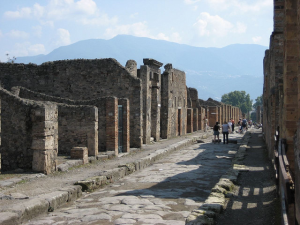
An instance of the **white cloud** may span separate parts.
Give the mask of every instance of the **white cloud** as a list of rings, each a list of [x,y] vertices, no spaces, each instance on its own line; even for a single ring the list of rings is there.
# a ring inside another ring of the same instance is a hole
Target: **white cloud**
[[[26,7],[16,11],[8,11],[4,13],[4,17],[10,19],[33,18],[38,19],[41,25],[45,25],[49,26],[54,27],[54,22],[52,21],[69,20],[86,25],[111,25],[117,23],[117,18],[115,17],[111,18],[106,14],[100,11],[95,1],[93,0],[49,0],[49,4],[45,6],[41,6],[38,2],[31,7]]]
[[[32,45],[28,47],[28,50],[30,54],[38,55],[39,54],[45,53],[45,48],[43,44],[34,44],[36,45]]]
[[[45,11],[44,7],[43,7],[37,3],[35,5],[34,3],[33,9],[33,13],[34,17],[39,18],[40,18],[44,15]]]
[[[41,20],[40,23],[40,24],[44,26],[48,26],[52,28],[54,28],[54,22],[50,20],[49,21],[45,21]]]
[[[175,43],[179,43],[183,40],[182,39],[179,33],[178,32],[174,32],[174,34],[173,32],[170,38],[170,41],[177,42]]]
[[[201,13],[199,18],[197,22],[193,25],[196,30],[199,36],[205,36],[210,37],[214,36],[217,37],[221,37],[225,36],[229,33],[245,33],[247,29],[247,26],[240,22],[237,22],[236,25],[235,25],[228,21],[217,15],[213,16],[206,12],[202,12],[204,13]]]
[[[150,37],[150,33],[147,27],[147,26],[146,22],[140,22],[132,24],[115,26],[114,28],[107,28],[105,34],[105,35],[107,38],[111,38],[119,34],[128,34],[140,37]]]
[[[18,11],[7,11],[4,13],[4,17],[8,19],[16,19],[25,18],[29,18],[31,14],[31,8],[27,7],[23,7],[25,8],[22,8]]]
[[[235,28],[234,29],[234,33],[245,33],[247,29],[247,26],[244,24],[240,22],[237,22]]]
[[[250,1],[230,0],[206,0],[207,4],[208,3],[214,7],[214,9],[223,10],[230,9],[233,13],[237,14],[249,12],[258,12],[266,8],[269,8],[273,6],[273,0],[254,0]]]
[[[38,37],[41,38],[42,36],[42,27],[40,26],[34,26],[32,27],[33,31],[33,34]]]
[[[200,14],[200,17],[198,21],[193,25],[196,29],[199,36],[226,36],[228,32],[229,32],[234,28],[233,24],[217,15],[212,17],[209,13],[205,12]]]
[[[29,38],[29,34],[26,32],[18,30],[11,30],[8,34],[7,32],[7,36],[9,36],[11,38],[16,38],[16,39],[20,38],[25,39]]]
[[[14,46],[12,51],[8,52],[7,52],[12,59],[12,57],[16,57],[16,58],[24,56],[41,54],[45,53],[45,49],[44,45],[40,44],[36,44],[32,45],[30,42],[24,42],[22,43],[16,43]]]
[[[189,4],[194,4],[202,0],[184,0],[184,3]]]
[[[257,36],[256,37],[252,37],[253,44],[254,42],[256,44],[261,42],[262,38],[263,37]]]
[[[118,20],[117,17],[114,17],[110,19],[107,15],[103,15],[95,18],[88,19],[90,18],[83,18],[79,20],[83,25],[94,25],[98,26],[111,25],[116,24]]]
[[[140,14],[136,12],[136,13],[130,15],[130,18],[135,18]]]
[[[56,35],[54,37],[52,43],[55,47],[67,45],[71,44],[70,35],[69,31],[65,29],[61,28],[57,29]]]

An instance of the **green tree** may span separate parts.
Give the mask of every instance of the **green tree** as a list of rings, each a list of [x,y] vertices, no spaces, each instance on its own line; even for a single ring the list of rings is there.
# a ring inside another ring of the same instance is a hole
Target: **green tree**
[[[227,94],[222,95],[221,102],[227,104],[229,104],[233,106],[239,107],[243,113],[246,113],[252,109],[252,100],[250,100],[250,95],[248,94],[244,91],[235,91]]]
[[[255,99],[255,103],[253,104],[254,110],[255,108],[256,110],[257,106],[261,106],[262,108],[263,102],[263,97],[262,96],[263,95],[259,96]]]

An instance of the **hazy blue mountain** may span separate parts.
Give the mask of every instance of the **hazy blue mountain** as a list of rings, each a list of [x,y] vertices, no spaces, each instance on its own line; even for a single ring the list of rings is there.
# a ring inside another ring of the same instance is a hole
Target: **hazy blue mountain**
[[[33,63],[40,64],[44,62],[66,59],[73,59],[84,58],[88,59],[103,58],[114,58],[119,61],[124,66],[127,60],[132,59],[138,62],[138,67],[142,64],[143,58],[153,58],[165,64],[172,63],[175,68],[185,71],[187,75],[187,86],[197,88],[199,93],[199,98],[206,99],[210,97],[220,100],[220,97],[225,93],[236,90],[245,90],[253,99],[262,94],[263,76],[263,61],[264,53],[267,47],[253,44],[236,44],[221,48],[208,48],[196,47],[159,40],[154,40],[149,38],[137,37],[126,35],[119,35],[109,40],[95,39],[80,41],[70,45],[57,48],[47,55],[40,55],[28,57],[17,57],[16,63]]]

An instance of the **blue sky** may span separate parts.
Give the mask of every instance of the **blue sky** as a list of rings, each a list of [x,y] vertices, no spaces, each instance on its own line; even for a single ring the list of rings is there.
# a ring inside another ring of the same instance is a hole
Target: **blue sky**
[[[14,0],[0,0],[0,61],[6,61],[7,52],[11,57],[30,56],[40,54],[47,54],[57,47],[71,44],[81,40],[92,39],[109,39],[119,34],[126,34],[164,40],[201,47],[223,47],[234,43],[249,44],[257,44],[268,46],[270,35],[273,29],[273,0],[142,0]]]

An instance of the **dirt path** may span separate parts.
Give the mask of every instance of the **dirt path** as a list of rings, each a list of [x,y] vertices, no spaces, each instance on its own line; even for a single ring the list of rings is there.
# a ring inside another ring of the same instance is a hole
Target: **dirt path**
[[[235,188],[233,195],[227,205],[227,207],[223,213],[217,218],[216,225],[267,225],[280,224],[280,202],[276,195],[275,174],[272,163],[270,161],[267,156],[265,144],[260,130],[253,130],[248,144],[247,153],[244,161],[245,165],[249,168],[249,172],[242,172],[238,179],[238,182]]]

